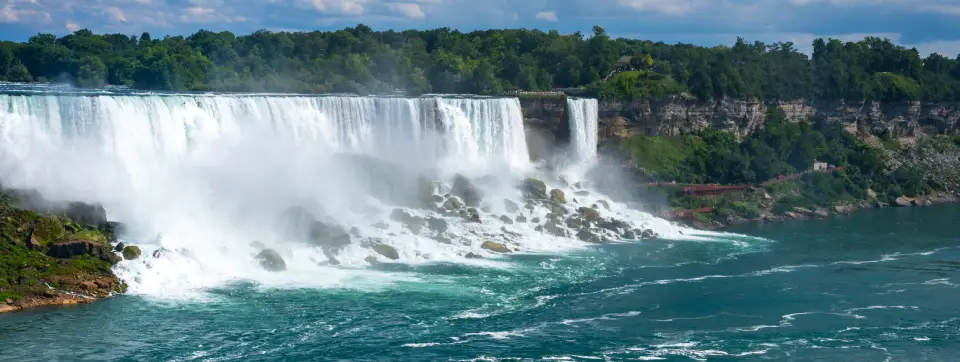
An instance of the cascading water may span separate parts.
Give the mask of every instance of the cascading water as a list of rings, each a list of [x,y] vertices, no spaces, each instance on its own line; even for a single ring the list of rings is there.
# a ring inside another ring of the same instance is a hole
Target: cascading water
[[[673,224],[615,203],[581,184],[540,175],[528,157],[519,102],[511,98],[401,98],[235,95],[37,95],[0,95],[0,175],[5,187],[35,188],[51,199],[99,202],[105,205],[110,218],[128,225],[124,241],[142,246],[145,258],[120,263],[117,268],[134,293],[166,295],[218,286],[233,280],[253,280],[263,284],[309,286],[337,284],[362,272],[355,269],[374,259],[412,263],[437,261],[489,263],[473,257],[495,258],[497,254],[481,246],[489,240],[519,251],[555,251],[587,245],[578,239],[594,241],[627,238],[638,228],[650,229],[668,238],[683,232]],[[596,159],[596,100],[571,100],[571,127],[580,163]],[[518,185],[527,177],[543,178],[545,190],[558,189],[567,195],[564,203],[527,200]],[[292,207],[317,219],[305,239],[291,236],[277,222]],[[272,273],[261,268],[254,256],[266,247],[276,251],[286,262],[286,272]],[[603,229],[584,215],[615,221]]]
[[[596,160],[597,154],[598,118],[598,103],[596,99],[582,98],[567,98],[567,107],[569,116],[570,138],[571,146],[578,163],[591,164]]]

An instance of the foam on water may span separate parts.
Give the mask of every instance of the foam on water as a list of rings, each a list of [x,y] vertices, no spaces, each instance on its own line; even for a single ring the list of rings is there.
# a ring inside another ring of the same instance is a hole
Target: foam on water
[[[144,248],[144,258],[119,264],[116,272],[130,284],[130,292],[151,295],[176,295],[248,279],[270,287],[355,286],[360,278],[374,284],[403,277],[362,270],[368,257],[377,255],[369,248],[373,240],[396,248],[401,263],[419,263],[444,261],[495,266],[498,255],[481,248],[483,240],[496,240],[522,252],[559,252],[589,245],[571,237],[557,237],[536,231],[533,223],[501,222],[499,216],[547,219],[550,209],[534,206],[511,213],[504,200],[524,204],[518,184],[524,177],[541,177],[550,189],[561,189],[568,195],[568,210],[605,203],[610,207],[598,207],[601,216],[625,220],[637,228],[649,228],[667,238],[712,240],[723,234],[689,230],[615,202],[592,190],[583,177],[596,158],[596,100],[571,99],[571,128],[575,161],[557,173],[539,172],[527,151],[519,102],[514,98],[410,98],[274,96],[262,95],[0,95],[0,175],[5,187],[35,188],[50,199],[98,202],[105,205],[110,219],[125,223],[130,231],[122,240]],[[402,186],[400,194],[413,193],[413,188],[399,181],[432,174],[436,195],[449,194],[454,175],[466,175],[483,195],[482,223],[470,223],[455,215],[442,215],[432,208],[406,207],[411,215],[447,220],[451,243],[438,242],[436,236],[413,232],[391,218],[391,212],[403,203],[377,192]],[[337,253],[338,267],[329,266],[330,258],[320,248],[286,237],[276,230],[277,215],[292,206],[299,206],[333,224],[355,227],[354,242]],[[254,257],[264,247],[275,250],[286,260],[287,272],[271,273],[262,269]],[[469,252],[486,257],[487,261],[464,259]]]

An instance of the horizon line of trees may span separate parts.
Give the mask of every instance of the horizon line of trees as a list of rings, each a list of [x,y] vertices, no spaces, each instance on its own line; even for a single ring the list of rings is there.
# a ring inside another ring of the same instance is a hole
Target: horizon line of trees
[[[168,36],[155,40],[148,32],[136,37],[122,34],[95,34],[86,28],[62,37],[41,33],[24,42],[0,41],[0,81],[23,82],[67,82],[82,87],[99,87],[109,84],[152,90],[199,91],[346,92],[364,94],[393,93],[400,89],[408,94],[439,93],[499,94],[511,90],[541,91],[562,88],[581,88],[600,98],[635,99],[687,92],[703,99],[727,97],[773,100],[807,99],[960,101],[960,55],[952,58],[935,53],[922,58],[916,49],[907,49],[886,39],[870,37],[854,42],[820,38],[813,41],[812,58],[798,51],[792,42],[749,43],[740,38],[731,46],[708,47],[609,37],[598,25],[591,34],[519,29],[474,31],[466,33],[446,28],[428,30],[374,31],[363,24],[335,31],[289,32],[258,31],[248,35],[201,30],[189,36]],[[617,77],[604,82],[622,56],[631,56],[636,70],[630,77]]]

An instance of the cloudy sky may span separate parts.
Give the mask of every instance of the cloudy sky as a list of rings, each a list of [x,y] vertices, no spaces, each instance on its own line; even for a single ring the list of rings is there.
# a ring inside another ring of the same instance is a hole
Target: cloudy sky
[[[615,36],[707,45],[730,44],[740,35],[750,40],[775,41],[794,41],[801,50],[809,50],[812,38],[820,36],[852,40],[868,35],[886,37],[926,54],[935,51],[952,57],[960,53],[960,0],[0,0],[0,38],[22,40],[37,32],[67,33],[80,28],[88,28],[97,32],[118,32],[132,34],[148,31],[155,36],[167,34],[188,34],[201,28],[246,33],[259,29],[284,30],[329,30],[364,23],[376,29],[394,29],[448,27],[464,30],[523,27],[588,32],[592,25],[599,25]]]

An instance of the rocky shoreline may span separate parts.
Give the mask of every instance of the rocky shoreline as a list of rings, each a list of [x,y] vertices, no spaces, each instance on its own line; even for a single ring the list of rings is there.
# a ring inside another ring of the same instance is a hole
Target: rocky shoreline
[[[960,202],[960,195],[947,192],[938,192],[933,194],[910,198],[905,196],[898,198],[894,204],[888,204],[876,200],[855,202],[839,204],[829,208],[822,207],[811,209],[797,207],[792,210],[779,215],[772,211],[772,205],[765,205],[760,216],[755,218],[748,218],[732,216],[724,220],[712,220],[708,223],[693,221],[690,226],[703,230],[717,230],[752,223],[769,223],[817,219],[824,219],[835,216],[848,215],[864,209],[877,209],[895,207],[923,207],[941,204],[956,203]]]

